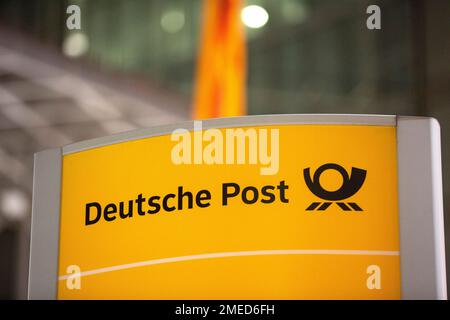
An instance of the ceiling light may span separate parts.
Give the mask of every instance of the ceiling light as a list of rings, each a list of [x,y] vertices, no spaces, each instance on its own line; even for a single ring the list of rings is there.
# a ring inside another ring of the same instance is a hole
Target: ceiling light
[[[241,12],[241,19],[242,21],[247,27],[257,29],[255,28],[260,28],[264,26],[268,21],[269,19],[269,15],[267,11],[262,7],[257,5],[251,5],[244,7]]]
[[[27,215],[27,211],[29,206],[27,197],[22,190],[15,189],[9,189],[11,190],[6,190],[1,193],[0,200],[0,208],[3,215],[7,220],[15,221],[19,221],[23,219]]]
[[[79,32],[75,32],[73,33],[69,33],[65,39],[64,38],[63,47],[63,53],[67,56],[74,58],[79,57],[83,55],[88,51],[89,47],[89,43],[88,38],[84,33]]]

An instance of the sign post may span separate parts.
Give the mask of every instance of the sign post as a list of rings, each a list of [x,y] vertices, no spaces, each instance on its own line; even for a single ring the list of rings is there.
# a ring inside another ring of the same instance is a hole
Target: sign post
[[[29,289],[29,299],[401,299],[446,299],[446,291],[439,125],[432,118],[356,115],[277,115],[240,117],[188,122],[179,125],[140,130],[82,142],[36,154],[34,187]]]

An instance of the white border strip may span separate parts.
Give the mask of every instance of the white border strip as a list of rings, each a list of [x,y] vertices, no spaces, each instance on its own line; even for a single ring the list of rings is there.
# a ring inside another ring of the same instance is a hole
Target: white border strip
[[[144,261],[108,267],[91,270],[82,272],[76,276],[80,277],[104,273],[128,269],[146,266],[178,262],[221,258],[232,257],[252,256],[273,255],[367,255],[390,256],[399,256],[399,251],[387,251],[365,250],[309,250],[294,249],[290,250],[266,250],[250,251],[228,252],[213,253],[192,255],[158,259]],[[74,277],[74,273],[69,275],[59,276],[58,280],[67,280],[70,276]]]

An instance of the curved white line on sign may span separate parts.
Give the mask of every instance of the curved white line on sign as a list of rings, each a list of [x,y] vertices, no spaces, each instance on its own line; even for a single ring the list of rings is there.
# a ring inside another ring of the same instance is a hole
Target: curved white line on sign
[[[390,256],[399,256],[399,251],[387,251],[365,250],[299,250],[294,249],[290,250],[266,250],[250,251],[228,252],[224,252],[203,254],[157,259],[150,260],[126,264],[90,270],[82,272],[78,275],[79,277],[116,271],[146,266],[178,262],[197,260],[201,260],[231,257],[251,256],[274,255],[367,255]],[[74,273],[67,275],[59,276],[59,280],[66,280],[70,276],[74,277]]]

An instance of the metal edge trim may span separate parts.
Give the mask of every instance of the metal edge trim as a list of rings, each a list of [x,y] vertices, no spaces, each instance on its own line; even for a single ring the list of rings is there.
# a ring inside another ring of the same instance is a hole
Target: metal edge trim
[[[424,117],[406,117],[398,116],[397,121],[397,154],[399,221],[400,233],[400,258],[402,299],[447,299],[446,280],[442,185],[440,141],[440,132],[439,125],[436,119]]]
[[[315,125],[365,125],[388,126],[396,126],[396,115],[363,115],[341,114],[284,114],[282,115],[262,115],[222,118],[218,118],[206,120],[201,120],[203,129],[221,128],[240,126],[286,125],[294,124]],[[108,136],[83,141],[67,145],[63,147],[63,155],[66,155],[104,146],[135,140],[151,137],[170,134],[175,130],[179,128],[187,129],[192,131],[194,122],[191,120],[175,124],[135,130]]]
[[[57,299],[57,294],[58,265],[59,253],[59,247],[61,187],[62,163],[62,152],[61,148],[57,148],[36,153],[34,157],[33,190],[30,246],[28,288],[28,299]]]

